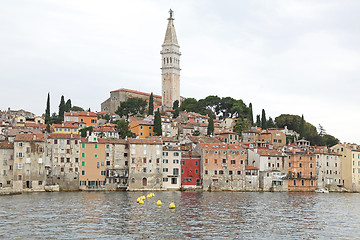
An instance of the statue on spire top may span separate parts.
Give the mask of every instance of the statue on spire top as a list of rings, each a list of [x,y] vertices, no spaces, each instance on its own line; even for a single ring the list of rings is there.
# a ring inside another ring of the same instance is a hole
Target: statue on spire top
[[[170,18],[171,19],[172,19],[173,11],[172,9],[169,10]]]

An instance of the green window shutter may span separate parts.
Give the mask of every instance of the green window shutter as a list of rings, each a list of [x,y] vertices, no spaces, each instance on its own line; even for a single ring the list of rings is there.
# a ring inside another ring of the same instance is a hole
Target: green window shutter
[[[85,153],[82,153],[82,157],[85,157]]]
[[[95,149],[98,148],[98,144],[95,144]]]
[[[99,157],[97,156],[99,155],[95,154],[95,158]]]
[[[82,161],[82,166],[85,166],[85,161]]]
[[[82,143],[82,148],[85,148],[85,143]]]

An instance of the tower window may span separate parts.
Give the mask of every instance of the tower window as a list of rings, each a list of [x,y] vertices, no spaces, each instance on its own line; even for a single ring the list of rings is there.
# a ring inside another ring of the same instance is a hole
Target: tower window
[[[169,58],[167,58],[167,63],[169,63]]]
[[[170,56],[170,63],[172,63],[172,58]]]

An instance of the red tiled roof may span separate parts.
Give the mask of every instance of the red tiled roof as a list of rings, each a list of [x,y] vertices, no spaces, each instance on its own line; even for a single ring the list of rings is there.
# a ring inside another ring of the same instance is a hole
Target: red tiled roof
[[[235,144],[228,144],[218,143],[220,144],[214,143],[200,143],[201,147],[204,149],[228,149],[239,150],[243,150],[245,149],[240,146]]]
[[[93,112],[81,111],[72,111],[70,112],[65,112],[64,115],[67,116],[86,116],[97,117],[97,114]]]
[[[258,170],[260,169],[252,166],[246,165],[245,164],[245,169],[248,170]]]
[[[142,95],[150,96],[151,94],[138,91],[128,89],[122,88],[121,89],[110,91],[113,92],[121,91],[134,93]],[[153,97],[159,98],[163,98],[162,97],[158,95],[154,95],[153,93]]]
[[[272,149],[268,149],[258,148],[257,150],[257,154],[259,154],[261,156],[282,156],[282,154],[276,150]]]
[[[57,139],[80,139],[80,135],[78,134],[69,134],[53,133],[49,133],[48,136],[48,138]]]
[[[133,138],[128,138],[128,142],[131,144],[162,144],[162,142],[160,137],[152,137],[150,138],[141,139]]]
[[[41,142],[45,141],[44,136],[44,134],[20,134],[16,135],[16,136],[14,141],[17,142],[33,142],[33,141],[37,142]]]
[[[4,141],[0,141],[0,149],[13,149],[13,143],[10,142],[6,140]]]

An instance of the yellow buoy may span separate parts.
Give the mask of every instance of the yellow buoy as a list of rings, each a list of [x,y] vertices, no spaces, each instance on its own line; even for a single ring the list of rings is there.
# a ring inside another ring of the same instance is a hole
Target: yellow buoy
[[[155,195],[156,194],[152,193],[152,197],[155,197]]]
[[[141,196],[141,199],[144,200],[147,198],[145,196]]]
[[[140,205],[144,204],[144,202],[145,201],[141,200],[139,202]]]
[[[172,201],[169,206],[169,209],[175,209],[175,205]]]
[[[137,203],[139,203],[140,199],[140,198],[141,197],[137,198]]]
[[[151,196],[149,193],[147,196],[148,199],[152,197]]]
[[[162,203],[159,199],[156,204],[158,206],[162,206]]]

